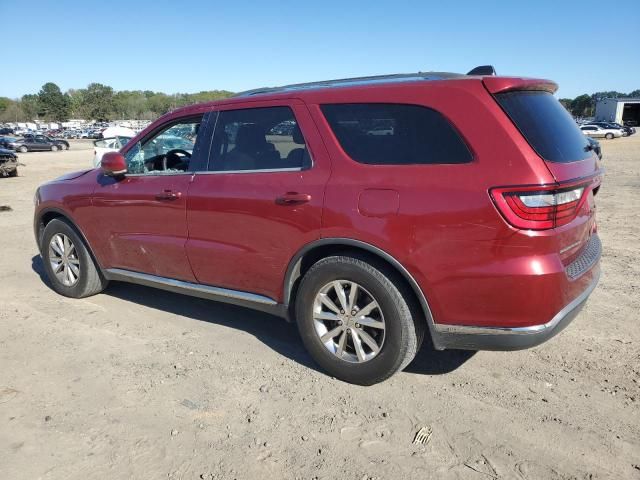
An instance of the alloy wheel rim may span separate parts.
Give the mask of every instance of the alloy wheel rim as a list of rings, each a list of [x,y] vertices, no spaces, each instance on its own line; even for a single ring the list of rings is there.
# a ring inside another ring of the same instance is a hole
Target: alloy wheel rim
[[[322,287],[316,296],[313,306],[313,320],[316,333],[327,350],[340,359],[352,363],[363,363],[371,360],[377,356],[382,349],[385,340],[386,326],[383,314],[379,304],[372,294],[356,282],[345,280],[335,280]]]
[[[49,261],[53,272],[59,282],[68,287],[74,286],[78,282],[80,274],[80,262],[75,246],[69,237],[62,233],[58,233],[52,237],[49,246]]]

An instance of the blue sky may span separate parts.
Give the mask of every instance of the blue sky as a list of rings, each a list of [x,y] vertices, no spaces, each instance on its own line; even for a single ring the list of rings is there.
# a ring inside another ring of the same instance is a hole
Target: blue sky
[[[550,78],[560,83],[559,97],[567,97],[607,90],[629,91],[640,88],[640,57],[637,36],[640,26],[640,4],[636,1],[491,1],[360,1],[308,0],[254,1],[146,0],[78,1],[0,0],[4,57],[0,96],[18,97],[26,93],[35,93],[46,81],[53,81],[63,89],[82,88],[91,82],[105,83],[117,90],[132,89],[163,91],[169,93],[221,89],[236,91],[257,87],[354,76],[436,70],[464,73],[478,64],[493,64],[499,73]]]

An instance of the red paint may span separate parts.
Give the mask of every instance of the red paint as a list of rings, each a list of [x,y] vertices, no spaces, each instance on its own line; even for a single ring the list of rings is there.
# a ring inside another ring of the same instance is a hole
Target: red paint
[[[101,168],[104,173],[108,175],[118,174],[122,174],[127,171],[127,167],[125,159],[123,155],[119,152],[108,152],[103,155],[101,162]],[[95,156],[95,150],[94,153]]]
[[[395,258],[413,275],[427,298],[436,323],[491,326],[529,326],[547,322],[586,288],[594,274],[595,268],[571,282],[565,273],[565,263],[579,253],[595,226],[593,190],[589,191],[577,214],[568,224],[546,230],[520,230],[509,224],[494,205],[489,192],[496,187],[539,185],[560,187],[566,182],[600,175],[597,157],[566,164],[547,164],[531,148],[489,93],[517,89],[555,90],[555,83],[543,80],[496,77],[469,77],[446,80],[304,90],[237,98],[179,109],[159,119],[125,147],[125,152],[149,132],[174,119],[208,111],[274,105],[292,106],[313,157],[313,168],[299,172],[225,173],[110,179],[95,171],[74,179],[42,185],[35,218],[51,206],[65,212],[85,234],[103,268],[117,267],[261,294],[283,301],[284,276],[291,258],[307,244],[321,238],[351,238],[372,244]],[[470,164],[384,166],[359,164],[346,156],[327,124],[318,104],[342,102],[379,102],[419,104],[438,110],[454,124],[472,151],[474,160]],[[157,198],[167,192],[180,194],[170,199]]]

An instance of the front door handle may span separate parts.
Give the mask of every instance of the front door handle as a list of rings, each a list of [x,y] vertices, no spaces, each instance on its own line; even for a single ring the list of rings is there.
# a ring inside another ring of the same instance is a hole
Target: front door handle
[[[164,190],[164,191],[156,195],[156,199],[159,200],[176,200],[180,198],[181,196],[181,192],[176,192],[172,190]]]
[[[287,193],[276,198],[276,204],[281,205],[293,205],[297,204],[306,203],[311,200],[311,195],[302,193],[294,192],[287,192]]]

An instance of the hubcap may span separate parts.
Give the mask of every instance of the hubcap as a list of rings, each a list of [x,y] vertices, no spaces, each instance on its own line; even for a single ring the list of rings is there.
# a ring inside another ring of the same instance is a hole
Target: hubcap
[[[329,351],[342,360],[354,363],[360,363],[368,361],[377,356],[381,350],[385,339],[385,320],[377,300],[365,289],[360,285],[354,282],[346,280],[335,280],[321,288],[315,299],[313,307],[313,317],[315,330],[322,342]]]
[[[52,237],[49,246],[49,260],[53,271],[59,282],[66,286],[72,286],[76,284],[79,278],[80,272],[80,263],[75,246],[69,237],[62,233],[58,233]]]

